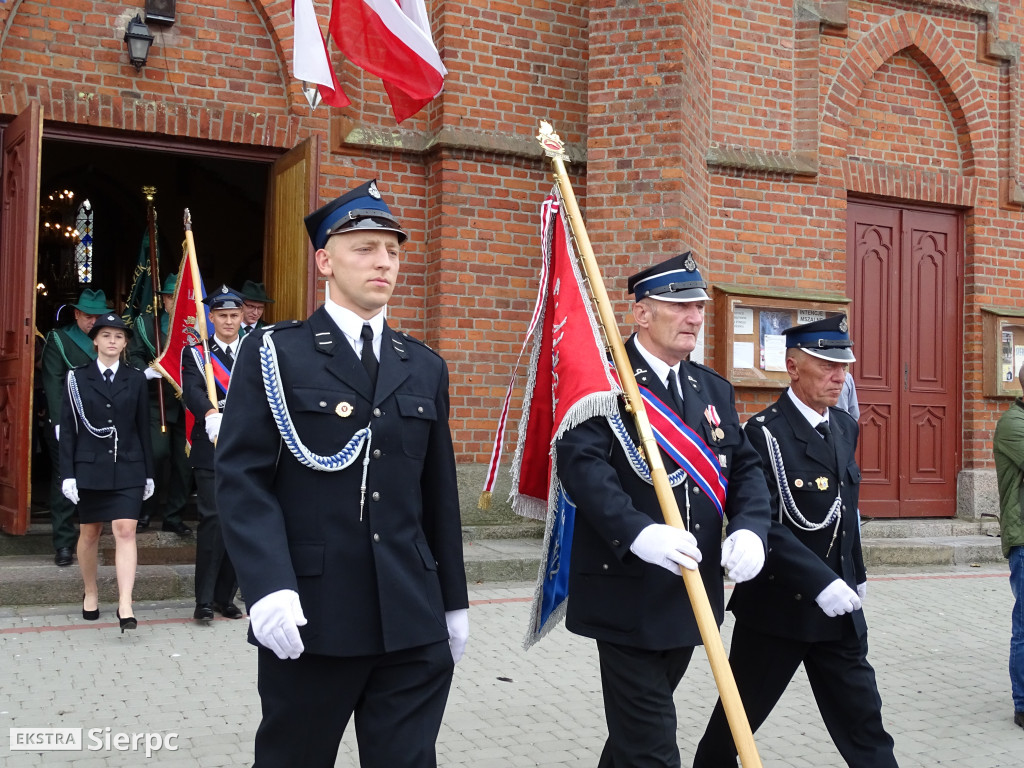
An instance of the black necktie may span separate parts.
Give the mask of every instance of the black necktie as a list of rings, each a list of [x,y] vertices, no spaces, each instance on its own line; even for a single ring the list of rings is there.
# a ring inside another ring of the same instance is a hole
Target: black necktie
[[[360,335],[362,341],[361,360],[366,370],[372,385],[375,390],[379,365],[373,350],[373,331],[371,327],[368,323],[364,323],[361,330]]]
[[[250,332],[251,332],[252,328],[251,326],[243,325],[240,330],[240,337],[243,337]]]
[[[105,379],[108,387],[112,384],[114,374],[112,370],[108,368],[102,373]]]
[[[834,455],[835,449],[832,433],[828,421],[821,421],[816,425],[815,429],[823,436],[824,440],[830,451],[830,455]]]
[[[224,347],[224,350],[226,355],[229,359],[233,360],[234,355],[233,355],[231,346],[229,345]]]
[[[671,399],[670,403],[674,408],[679,416],[683,416],[683,402],[678,383],[677,375],[675,369],[670,369],[667,378],[668,382],[667,386]]]

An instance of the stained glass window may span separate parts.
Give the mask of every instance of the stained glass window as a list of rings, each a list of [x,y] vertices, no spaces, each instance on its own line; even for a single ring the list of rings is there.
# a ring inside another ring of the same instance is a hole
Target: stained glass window
[[[76,228],[78,236],[78,241],[75,246],[75,263],[79,284],[91,283],[93,279],[93,211],[90,201],[86,198],[78,208],[76,219]]]

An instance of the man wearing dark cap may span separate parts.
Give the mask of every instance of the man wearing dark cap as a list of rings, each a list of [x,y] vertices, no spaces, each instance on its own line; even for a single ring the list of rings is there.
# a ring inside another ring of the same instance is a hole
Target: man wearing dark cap
[[[88,333],[99,316],[109,311],[103,290],[84,289],[74,307],[74,322],[65,326],[56,328],[47,334],[42,360],[43,385],[47,403],[50,428],[46,433],[51,462],[51,480],[49,501],[56,566],[62,567],[72,565],[72,553],[78,537],[73,521],[74,504],[64,497],[60,488],[58,434],[64,396],[64,384],[68,370],[87,364],[96,359],[97,353]]]
[[[354,713],[361,765],[370,768],[423,768],[436,765],[435,745],[453,674],[468,637],[468,606],[453,446],[449,428],[448,372],[444,360],[421,342],[388,326],[384,316],[399,273],[400,246],[408,237],[371,181],[313,212],[305,221],[314,248],[316,269],[327,281],[329,299],[304,322],[277,323],[255,333],[242,346],[224,416],[223,437],[217,451],[217,485],[226,539],[251,616],[250,641],[259,646],[258,665],[263,718],[255,739],[255,766],[333,767],[342,734]]]
[[[745,429],[760,458],[771,496],[774,521],[768,537],[769,555],[760,576],[737,587],[729,605],[736,618],[729,658],[752,730],[758,730],[777,702],[802,661],[826,728],[850,767],[894,768],[893,740],[884,729],[874,672],[867,660],[867,629],[862,609],[867,587],[857,516],[860,471],[853,458],[858,434],[857,422],[837,405],[848,365],[855,360],[845,314],[784,330],[787,345],[786,364],[791,384],[776,402],[748,422]],[[720,701],[696,752],[694,768],[734,768],[737,754]]]
[[[165,280],[159,294],[163,305],[156,318],[150,313],[143,314],[136,320],[133,334],[128,344],[128,357],[131,364],[143,372],[150,381],[149,394],[152,445],[158,479],[167,476],[164,512],[162,516],[162,530],[175,533],[183,538],[192,537],[192,529],[183,522],[182,515],[187,503],[192,483],[192,472],[186,450],[184,409],[173,384],[167,380],[151,365],[155,358],[158,339],[161,351],[166,345],[173,308],[177,274],[170,274]],[[143,529],[148,527],[151,517],[157,506],[157,496],[152,496],[143,506],[138,526]],[[158,387],[163,389],[163,423],[161,419]]]
[[[233,601],[237,586],[235,571],[224,543],[215,486],[215,455],[225,399],[240,344],[238,332],[242,317],[242,297],[226,285],[222,285],[208,294],[203,301],[208,307],[215,334],[209,339],[209,359],[200,343],[182,350],[182,400],[195,419],[191,432],[189,456],[196,481],[199,521],[197,531],[195,582],[196,605],[193,618],[199,623],[209,623],[217,612],[230,619],[238,619],[244,615]],[[207,381],[206,363],[211,365],[217,402],[211,402]]]
[[[242,337],[265,326],[262,318],[266,304],[275,302],[266,295],[265,283],[258,283],[251,280],[246,280],[240,292],[243,299],[243,315],[242,324],[239,332]]]
[[[712,370],[688,360],[703,324],[707,288],[690,253],[681,254],[630,277],[636,333],[626,342],[627,353],[650,413],[667,411],[665,432],[676,430],[670,446],[688,456],[693,449],[710,452],[718,464],[690,477],[663,449],[663,459],[687,530],[666,526],[653,486],[630,458],[639,442],[632,419],[621,406],[618,420],[629,434],[621,437],[606,418],[593,418],[565,433],[556,444],[556,459],[561,482],[577,507],[571,554],[567,629],[597,640],[608,736],[599,764],[602,768],[641,766],[680,766],[673,695],[701,638],[679,568],[698,569],[719,625],[724,615],[723,567],[736,583],[755,577],[764,562],[769,516],[768,494],[757,456],[740,426],[732,386]],[[704,489],[718,481],[728,485],[722,511]],[[723,511],[728,520],[723,544]]]

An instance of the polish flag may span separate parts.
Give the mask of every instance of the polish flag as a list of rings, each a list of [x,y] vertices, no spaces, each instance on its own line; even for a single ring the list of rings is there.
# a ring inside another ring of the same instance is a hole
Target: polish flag
[[[293,0],[294,37],[293,46],[293,75],[298,80],[316,84],[323,102],[331,106],[342,107],[348,106],[351,102],[341,88],[330,64],[325,41],[315,14],[312,0]]]
[[[433,42],[423,0],[334,0],[329,27],[330,34],[346,57],[359,67],[381,78],[389,97],[396,120],[400,123],[420,110],[441,92],[447,71]]]

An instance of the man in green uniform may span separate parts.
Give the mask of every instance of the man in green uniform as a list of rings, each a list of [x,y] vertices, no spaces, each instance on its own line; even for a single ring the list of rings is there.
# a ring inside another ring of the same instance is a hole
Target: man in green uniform
[[[177,275],[172,273],[166,279],[159,293],[163,306],[156,319],[150,314],[141,315],[135,324],[134,333],[128,345],[129,362],[134,367],[142,370],[151,381],[149,394],[151,434],[157,483],[167,474],[162,530],[175,533],[182,537],[192,537],[192,529],[182,521],[182,517],[192,485],[192,472],[185,449],[185,421],[184,410],[174,386],[150,366],[156,355],[156,322],[159,321],[159,338],[161,350],[166,346]],[[159,504],[155,494],[143,504],[138,527],[146,529]],[[164,422],[167,432],[161,431],[160,405],[157,387],[163,388]]]
[[[48,333],[43,353],[42,364],[43,385],[48,408],[49,429],[45,432],[51,460],[51,477],[49,501],[56,566],[71,566],[73,549],[78,536],[73,521],[74,505],[62,495],[59,468],[58,433],[67,372],[71,369],[88,363],[97,358],[95,348],[88,334],[98,316],[109,311],[104,292],[100,290],[84,289],[73,308],[75,321],[65,326],[56,328]]]
[[[265,283],[258,283],[251,280],[246,280],[241,291],[243,302],[242,312],[243,312],[242,324],[238,333],[242,337],[265,326],[265,322],[262,319],[266,304],[275,302],[266,295]]]

